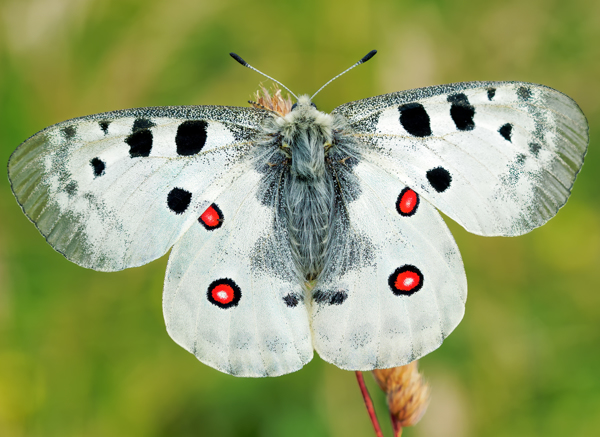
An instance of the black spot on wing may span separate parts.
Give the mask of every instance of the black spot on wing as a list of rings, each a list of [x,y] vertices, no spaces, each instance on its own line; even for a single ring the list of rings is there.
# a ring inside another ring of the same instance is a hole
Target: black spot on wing
[[[492,101],[495,96],[496,92],[496,89],[494,88],[488,88],[487,91],[487,96],[489,101]]]
[[[451,183],[452,179],[450,173],[445,169],[441,167],[438,167],[427,171],[426,176],[430,184],[436,191],[441,193],[448,189]]]
[[[416,103],[409,103],[399,107],[400,117],[400,123],[407,132],[413,136],[422,137],[430,136],[432,133],[430,125],[430,119],[428,114],[423,105]]]
[[[94,175],[96,177],[104,175],[106,166],[104,162],[100,159],[97,156],[90,161],[90,163],[93,169]]]
[[[461,93],[448,96],[447,101],[451,103],[450,114],[458,130],[465,131],[470,131],[475,127],[474,120],[475,108],[470,104],[466,95]]]
[[[322,291],[318,290],[313,295],[313,300],[317,303],[323,303],[327,301],[328,301],[328,297],[326,293]]]
[[[67,126],[63,128],[62,129],[61,131],[65,138],[65,139],[69,140],[75,137],[76,133],[76,129],[75,126]]]
[[[511,123],[506,123],[500,127],[498,131],[502,137],[506,140],[510,142],[512,142],[512,131],[513,127]]]
[[[134,122],[132,129],[132,133],[134,133],[142,130],[149,129],[155,126],[156,126],[156,124],[150,120],[146,118],[136,118]]]
[[[153,135],[150,128],[155,126],[155,123],[146,118],[138,118],[134,120],[131,134],[124,140],[130,147],[130,155],[132,158],[139,157],[146,157],[150,155],[153,143]]]
[[[190,192],[180,188],[175,187],[169,193],[167,197],[167,203],[170,210],[177,214],[181,214],[185,212],[189,206],[192,196]]]
[[[539,153],[539,152],[541,149],[541,145],[537,143],[533,142],[529,143],[529,149],[532,154],[536,157],[538,157]]]
[[[131,158],[143,157],[148,157],[151,153],[153,142],[153,136],[152,132],[148,129],[142,129],[144,130],[139,130],[133,133],[126,138],[125,141],[130,147],[129,153]]]
[[[78,185],[76,181],[72,180],[65,186],[65,192],[69,195],[67,196],[72,197],[76,195],[78,191]]]
[[[346,292],[344,291],[337,291],[332,294],[330,299],[329,302],[330,305],[339,305],[343,303],[347,298],[348,296]]]
[[[108,130],[110,122],[111,121],[101,121],[100,120],[99,125],[101,129],[104,133],[104,135],[106,135],[108,134]]]
[[[522,86],[517,89],[517,95],[521,101],[527,101],[531,98],[532,94],[531,91],[528,87]]]
[[[175,140],[177,149],[177,154],[181,156],[189,156],[199,153],[206,143],[207,137],[207,129],[208,125],[206,121],[202,120],[189,120],[180,124],[178,128]]]
[[[301,300],[302,300],[300,296],[296,293],[289,293],[283,297],[283,300],[286,305],[287,306],[291,308],[296,307],[300,301]]]
[[[327,291],[317,290],[313,295],[313,299],[316,303],[321,304],[336,305],[340,305],[346,300],[348,296],[347,292],[343,290],[337,291]]]

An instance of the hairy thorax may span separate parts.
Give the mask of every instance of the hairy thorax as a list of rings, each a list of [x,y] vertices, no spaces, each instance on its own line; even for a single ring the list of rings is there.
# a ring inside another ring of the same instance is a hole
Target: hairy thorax
[[[295,264],[299,274],[307,281],[317,279],[322,271],[326,262],[330,237],[335,211],[335,172],[331,170],[332,156],[340,157],[340,139],[348,135],[345,121],[342,117],[319,112],[306,96],[302,96],[290,112],[281,116],[276,116],[270,120],[270,129],[271,137],[276,139],[277,152],[284,156],[281,184],[283,205],[278,211],[279,218],[285,221]]]

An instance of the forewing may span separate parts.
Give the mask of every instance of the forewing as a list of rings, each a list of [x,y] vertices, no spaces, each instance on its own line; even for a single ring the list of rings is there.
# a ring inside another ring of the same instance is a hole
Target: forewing
[[[347,118],[362,144],[361,151],[363,158],[381,167],[415,190],[431,203],[471,232],[483,235],[519,235],[543,224],[552,217],[567,200],[576,176],[582,165],[588,142],[588,125],[583,113],[574,101],[560,92],[540,85],[516,82],[470,82],[405,91],[352,102],[337,108],[334,112]]]
[[[313,302],[311,315],[314,346],[321,357],[339,367],[349,370],[370,370],[404,365],[436,349],[462,319],[467,291],[465,274],[459,251],[447,227],[434,207],[396,179],[372,164],[362,161],[351,170],[337,169],[335,173],[340,190],[336,207],[337,220],[332,227],[330,254],[323,275],[313,292]]]
[[[209,204],[201,195],[210,185],[214,191],[223,187],[226,182],[216,183],[224,178],[235,179],[235,166],[246,158],[266,112],[249,108],[198,106],[182,107],[145,108],[110,112],[66,121],[50,127],[29,138],[14,152],[9,161],[8,170],[13,191],[23,210],[51,245],[70,260],[82,266],[98,270],[111,271],[142,265],[164,254]]]
[[[209,230],[201,221],[193,224],[171,251],[165,281],[163,307],[168,332],[175,341],[193,354],[201,361],[225,373],[250,377],[275,376],[295,371],[311,360],[313,351],[303,291],[293,264],[285,223],[280,222],[277,210],[282,207],[280,192],[281,167],[261,173],[249,166],[240,178],[217,198],[212,206],[222,217],[221,226]]]

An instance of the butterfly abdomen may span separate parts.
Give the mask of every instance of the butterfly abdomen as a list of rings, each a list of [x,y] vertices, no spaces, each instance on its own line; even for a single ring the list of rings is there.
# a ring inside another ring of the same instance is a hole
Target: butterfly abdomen
[[[303,277],[309,280],[315,279],[322,270],[330,226],[333,201],[333,187],[331,178],[326,175],[316,182],[310,183],[290,175],[286,181],[285,189],[287,202],[285,211],[293,256],[298,269]]]

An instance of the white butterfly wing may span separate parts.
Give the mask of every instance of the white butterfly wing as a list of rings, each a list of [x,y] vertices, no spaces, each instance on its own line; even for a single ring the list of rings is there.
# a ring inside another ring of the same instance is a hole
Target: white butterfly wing
[[[588,126],[584,115],[573,100],[558,91],[539,85],[515,82],[470,82],[405,91],[352,102],[339,107],[333,111],[346,117],[364,145],[361,149],[363,158],[383,168],[420,194],[431,203],[471,232],[482,235],[521,235],[548,221],[567,200],[576,176],[582,165],[588,142]]]
[[[267,111],[246,108],[198,106],[182,107],[146,108],[111,112],[66,121],[45,129],[24,142],[11,156],[8,169],[13,191],[25,213],[54,248],[72,261],[82,266],[98,270],[111,271],[142,265],[163,255],[208,206],[207,197],[216,196],[225,184],[214,183],[226,176],[231,180],[235,177],[235,165],[244,159]],[[212,192],[200,196],[212,184]]]
[[[467,290],[465,273],[459,251],[450,232],[434,207],[385,171],[363,160],[348,171],[339,166],[335,173],[341,188],[338,202],[339,220],[332,228],[332,252],[334,257],[327,262],[321,281],[313,291],[313,302],[311,314],[314,346],[321,357],[339,367],[349,370],[368,370],[404,365],[436,349],[463,318]]]
[[[222,220],[219,226],[212,229],[198,222],[193,224],[171,251],[165,281],[163,307],[168,332],[177,343],[198,357],[200,361],[228,374],[253,377],[275,376],[296,371],[312,359],[313,349],[301,282],[294,268],[285,224],[275,212],[282,207],[279,182],[281,174],[277,172],[259,172],[249,164],[242,176],[217,198],[212,206]]]

